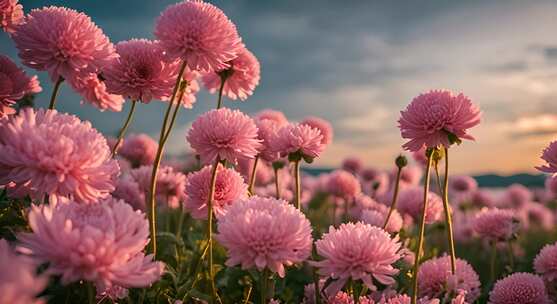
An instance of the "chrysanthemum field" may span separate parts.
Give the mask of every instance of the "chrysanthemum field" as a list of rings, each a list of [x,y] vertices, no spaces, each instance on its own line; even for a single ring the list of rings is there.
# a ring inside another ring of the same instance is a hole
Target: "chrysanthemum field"
[[[334,140],[332,123],[308,113],[303,120],[293,121],[277,108],[248,114],[237,109],[238,101],[248,101],[260,82],[260,62],[246,45],[237,27],[220,8],[207,2],[191,0],[170,5],[161,12],[152,31],[156,40],[140,39],[112,42],[85,12],[54,6],[26,11],[17,0],[0,0],[0,26],[18,51],[18,59],[0,54],[0,304],[55,303],[177,303],[468,304],[557,304],[557,178],[557,142],[548,143],[536,168],[547,175],[545,189],[530,189],[519,184],[499,189],[480,187],[473,177],[451,173],[452,157],[464,145],[474,145],[474,128],[482,123],[482,109],[464,93],[434,88],[416,94],[392,124],[398,126],[404,143],[385,170],[354,157],[343,159],[341,168],[315,176],[308,170]],[[67,87],[81,95],[83,106],[102,111],[128,111],[116,137],[106,136],[85,118],[56,110],[60,103],[70,102],[58,96],[61,87]],[[196,117],[181,138],[193,153],[178,159],[164,152],[179,116],[198,102],[213,103],[214,108]],[[152,102],[166,104],[159,137],[127,132],[131,125],[148,122],[134,120],[135,109]],[[42,90],[38,77],[25,72],[23,67],[49,74],[40,82],[52,82],[52,91]],[[203,89],[214,95],[211,100],[196,100],[196,94]]]

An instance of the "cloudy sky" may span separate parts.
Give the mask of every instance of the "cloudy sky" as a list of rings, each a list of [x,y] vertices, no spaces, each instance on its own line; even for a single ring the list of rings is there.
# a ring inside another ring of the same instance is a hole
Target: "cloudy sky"
[[[258,1],[236,0],[232,1],[215,1],[237,25],[246,45],[256,54],[262,64],[262,80],[254,95],[247,102],[228,102],[227,106],[253,113],[265,108],[282,109],[291,120],[299,120],[311,114],[330,120],[335,128],[335,142],[318,161],[315,166],[337,166],[345,156],[359,156],[371,166],[389,167],[402,145],[396,122],[400,111],[416,94],[434,88],[444,88],[464,93],[483,108],[483,123],[472,131],[477,140],[452,149],[453,171],[464,173],[510,173],[530,171],[538,164],[541,149],[557,136],[557,1],[446,1],[440,0],[406,1]],[[30,0],[21,2],[26,10],[47,5],[64,5],[87,13],[115,42],[132,38],[151,38],[156,17],[171,1],[104,0],[94,1],[72,0],[61,1]],[[126,113],[101,113],[89,106],[80,104],[80,98],[64,87],[58,102],[59,109],[79,115],[107,134],[115,134]],[[193,111],[183,111],[169,147],[170,153],[179,153],[188,149],[184,135],[193,117],[216,106],[215,96],[201,93]],[[158,134],[165,105],[155,102],[140,107],[130,132]],[[0,38],[0,51],[16,60],[17,54],[10,39],[4,33]],[[44,90],[37,102],[45,107],[52,87],[45,74],[40,73]]]

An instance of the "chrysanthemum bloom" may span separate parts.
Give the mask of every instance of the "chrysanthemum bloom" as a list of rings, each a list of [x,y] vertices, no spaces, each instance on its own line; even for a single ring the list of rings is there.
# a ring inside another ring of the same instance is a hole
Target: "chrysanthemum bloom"
[[[389,210],[386,208],[380,208],[373,210],[363,210],[361,214],[360,219],[363,223],[382,228]],[[385,230],[390,233],[396,233],[400,231],[403,225],[403,220],[400,214],[394,209],[385,228]]]
[[[321,240],[316,241],[317,252],[324,260],[311,263],[318,268],[321,275],[335,279],[326,289],[327,294],[336,294],[346,283],[349,279],[356,280],[362,280],[365,285],[372,290],[377,289],[372,280],[374,279],[384,285],[390,285],[396,282],[392,277],[398,273],[398,269],[394,268],[393,264],[401,258],[400,252],[401,244],[396,237],[392,239],[389,234],[380,228],[359,222],[353,223],[341,224],[339,228],[329,227],[329,232],[324,234]]]
[[[468,262],[462,259],[456,259],[456,271],[455,275],[451,275],[451,264],[449,255],[444,257],[430,259],[421,264],[418,274],[419,293],[420,297],[440,298],[444,298],[448,295],[455,294],[460,290],[465,291],[467,302],[472,303],[481,295],[479,276]]]
[[[165,266],[160,262],[154,262],[151,255],[145,256],[143,252],[144,248],[148,243],[149,226],[144,214],[138,211],[133,211],[131,206],[119,200],[110,198],[100,203],[87,205],[71,202],[54,206],[47,205],[33,206],[29,214],[29,224],[33,232],[20,234],[18,237],[21,242],[20,251],[31,255],[40,262],[49,264],[48,273],[60,275],[63,284],[84,280],[93,282],[99,290],[105,290],[114,285],[126,288],[135,287],[146,287],[160,278]]]
[[[135,210],[139,210],[146,211],[145,202],[145,193],[134,179],[127,175],[126,176],[119,178],[116,184],[116,189],[112,192],[112,196],[118,199],[120,199],[131,205]]]
[[[193,70],[208,72],[224,70],[230,66],[229,62],[237,57],[239,52],[244,48],[235,26],[220,9],[211,4],[200,1],[183,1],[176,4],[168,6],[161,14],[156,23],[154,34],[161,43],[163,47],[171,58],[182,59]]]
[[[254,158],[257,154],[261,144],[258,138],[258,130],[253,120],[248,116],[238,110],[231,110],[227,108],[212,110],[199,116],[193,123],[186,137],[192,148],[200,157],[202,163],[207,164],[214,162],[215,159],[224,160],[235,163],[238,158]]]
[[[556,175],[557,173],[557,141],[552,141],[543,151],[540,159],[545,160],[546,164],[542,166],[538,166],[535,168],[543,172],[553,174],[551,175]]]
[[[542,276],[546,281],[551,282],[555,281],[557,278],[557,243],[545,245],[534,259],[534,268],[536,272]]]
[[[275,162],[280,158],[280,154],[274,150],[273,144],[277,139],[277,131],[281,128],[279,124],[273,120],[267,119],[257,119],[256,117],[255,122],[258,129],[258,139],[261,140],[261,145],[259,153],[259,157],[266,161],[271,162]]]
[[[396,207],[401,214],[408,214],[416,221],[420,221],[423,207],[423,198],[424,190],[420,187],[416,186],[401,190],[398,202]],[[443,215],[443,205],[442,200],[436,193],[430,192],[428,195],[428,205],[426,210],[425,221],[427,225],[440,220]]]
[[[219,218],[226,213],[226,207],[234,203],[247,197],[247,186],[240,174],[233,169],[226,168],[219,164],[215,186],[215,190],[212,205],[212,210]],[[187,176],[186,189],[186,199],[184,205],[185,209],[190,212],[193,218],[198,219],[207,219],[208,215],[207,205],[209,196],[209,190],[211,179],[212,166],[206,166],[199,171],[192,173]]]
[[[424,167],[427,166],[428,159],[426,153],[427,149],[425,146],[420,149],[411,153],[412,157],[416,163]]]
[[[368,189],[363,189],[367,192],[371,192],[369,193],[375,197],[383,194],[388,191],[389,187],[389,177],[387,173],[377,169],[373,168],[364,168],[360,173],[361,178],[365,184],[368,184],[372,187]]]
[[[41,90],[36,77],[31,78],[27,76],[25,72],[21,69],[8,57],[0,54],[0,118],[7,115],[15,113],[15,111],[12,107],[15,103],[26,95],[34,93]]]
[[[400,183],[400,187],[403,188],[410,186],[415,186],[419,185],[423,175],[423,169],[418,166],[413,165],[409,165],[404,167],[401,172]],[[396,182],[396,177],[397,171],[395,168],[391,173],[390,178],[391,176],[391,184],[393,187]]]
[[[162,202],[171,208],[178,208],[185,199],[186,177],[183,173],[175,171],[172,167],[166,166],[161,166],[157,173],[156,186],[156,194],[155,192],[156,201],[160,203]],[[149,194],[151,183],[152,169],[152,165],[144,166],[131,170],[130,173],[131,177],[137,182],[140,188],[146,195]]]
[[[322,135],[320,130],[313,128],[308,125],[296,124],[288,124],[280,129],[277,133],[275,140],[271,143],[273,150],[280,154],[281,158],[293,154],[297,154],[307,162],[312,162],[314,158],[318,157],[324,149],[324,145],[322,143]]]
[[[127,159],[131,163],[133,167],[138,167],[142,165],[152,165],[154,161],[158,147],[158,143],[146,134],[138,134],[136,135],[131,135],[126,138],[122,146],[119,150],[119,154],[123,157]]]
[[[0,126],[0,185],[12,184],[16,196],[30,195],[34,198],[41,200],[46,193],[52,198],[63,197],[69,197],[79,202],[96,202],[101,198],[107,197],[109,193],[113,191],[116,179],[120,172],[117,161],[111,158],[109,149],[105,138],[87,122],[80,121],[76,116],[58,113],[54,110],[44,110],[40,109],[36,112],[30,108],[25,108],[17,115],[9,116]]]
[[[333,128],[331,124],[327,121],[323,119],[318,117],[314,117],[310,116],[303,119],[300,123],[300,124],[304,125],[308,125],[313,128],[317,129],[321,131],[321,135],[323,136],[321,141],[323,145],[327,146],[332,143],[334,134],[333,133]]]
[[[478,183],[473,177],[464,175],[457,175],[459,176],[454,176],[449,179],[449,191],[456,195],[460,195],[475,192],[478,187]]]
[[[266,109],[259,112],[255,115],[255,119],[260,120],[270,120],[276,123],[281,127],[286,125],[288,124],[288,120],[285,115],[281,112],[276,110],[268,109]]]
[[[359,174],[363,167],[363,163],[362,163],[361,159],[354,157],[349,157],[345,159],[344,159],[341,165],[341,168],[353,174]]]
[[[273,180],[274,176],[273,175],[273,170],[267,162],[259,161],[256,170],[256,179],[255,186],[264,186],[270,184]],[[248,159],[242,158],[238,160],[238,164],[237,169],[244,179],[245,182],[248,183],[250,179],[253,169],[254,159]]]
[[[449,91],[443,90],[433,90],[415,97],[405,110],[401,111],[401,116],[398,122],[402,137],[410,140],[402,146],[407,150],[412,151],[418,151],[424,146],[432,148],[440,146],[449,147],[453,143],[464,139],[475,140],[472,136],[467,133],[468,129],[472,128],[480,123],[481,112],[477,106],[472,103],[470,99],[462,94],[455,95]]]
[[[21,304],[41,304],[46,302],[40,299],[36,299],[36,296],[46,287],[48,279],[43,275],[36,275],[36,269],[37,265],[28,257],[15,254],[10,247],[7,241],[0,239],[0,269],[3,269],[0,273],[0,303]]]
[[[174,61],[169,62],[166,57],[164,51],[159,42],[145,39],[131,39],[131,40],[119,42],[116,46],[116,51],[119,57],[114,59],[102,72],[108,91],[114,94],[121,95],[132,100],[148,103],[153,99],[161,100],[165,100],[169,99],[175,84],[178,71],[178,63]]]
[[[518,229],[519,223],[512,210],[503,210],[495,208],[488,209],[484,208],[477,214],[473,221],[473,226],[474,230],[480,237],[485,238],[491,241],[506,241],[512,239]]]
[[[364,210],[375,210],[379,208],[379,206],[384,206],[383,204],[379,204],[379,203],[369,196],[362,193],[355,197],[353,201],[354,203],[351,207],[349,211],[351,216],[355,218],[359,218]]]
[[[13,39],[19,51],[19,55],[25,65],[40,71],[47,71],[53,80],[63,77],[65,79],[73,79],[77,72],[98,70],[110,63],[111,60],[117,56],[112,45],[101,29],[96,26],[87,15],[68,8],[51,6],[32,10],[27,16],[24,24],[20,25],[13,34]]]
[[[389,297],[384,297],[380,299],[377,303],[378,304],[411,304],[411,297],[405,294],[400,294]],[[440,301],[437,299],[421,298],[417,300],[417,304],[440,304]],[[451,304],[460,304],[458,303],[452,303],[451,301]],[[461,304],[465,304],[467,303],[463,303]]]
[[[227,266],[241,265],[242,269],[256,268],[260,271],[266,268],[278,274],[282,279],[285,275],[285,267],[302,262],[308,258],[311,253],[312,243],[311,228],[310,223],[303,213],[287,202],[282,200],[254,196],[246,200],[238,201],[227,208],[226,214],[219,219],[217,240],[227,249],[229,257],[226,262]]]
[[[331,194],[337,197],[343,198],[347,200],[352,200],[361,193],[361,185],[359,180],[352,174],[347,171],[343,170],[336,170],[330,174],[327,185],[327,191]]]
[[[521,225],[524,230],[533,229],[531,228],[541,229],[546,231],[550,231],[554,228],[555,224],[555,217],[552,210],[538,202],[526,202],[521,208],[516,211],[517,215],[520,219]]]
[[[494,206],[496,202],[494,198],[492,193],[486,190],[480,189],[479,189],[473,193],[472,194],[469,199],[472,204],[478,207],[490,207]]]
[[[533,195],[531,191],[526,187],[520,184],[513,184],[507,188],[504,194],[500,203],[501,206],[508,207],[518,208],[529,202],[533,201]]]
[[[551,303],[548,297],[542,278],[536,275],[528,273],[515,273],[497,281],[489,295],[489,304],[547,304]]]
[[[20,4],[18,4],[18,0],[0,0],[0,27],[6,32],[10,34],[14,32],[17,26],[24,22],[24,17],[23,6]]]
[[[71,87],[82,96],[84,101],[94,106],[102,111],[108,110],[116,112],[121,111],[125,100],[121,95],[112,94],[108,92],[105,83],[99,79],[98,73],[94,72],[84,72],[69,80]]]
[[[204,85],[211,94],[219,91],[223,79],[225,79],[223,90],[223,95],[233,100],[239,99],[241,100],[245,100],[252,95],[260,80],[260,65],[258,59],[245,47],[238,52],[238,56],[229,62],[229,68],[212,72],[206,73],[202,78]]]

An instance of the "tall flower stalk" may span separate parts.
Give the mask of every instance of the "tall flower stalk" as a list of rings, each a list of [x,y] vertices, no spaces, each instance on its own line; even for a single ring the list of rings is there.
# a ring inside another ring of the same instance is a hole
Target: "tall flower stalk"
[[[118,148],[121,143],[130,124],[133,119],[134,114],[137,102],[136,100],[133,100],[132,103],[130,110],[122,128],[120,129],[117,140],[112,150],[112,157],[116,156]]]
[[[215,277],[213,263],[213,203],[215,190],[216,180],[217,180],[218,168],[220,161],[219,157],[217,157],[214,164],[212,168],[211,175],[207,205],[208,214],[207,221],[207,232],[208,256],[208,263],[209,277],[212,296],[213,302],[217,300],[218,296],[215,284],[214,277]]]
[[[433,154],[432,149],[428,149],[427,156],[427,164],[424,183],[423,205],[422,210],[421,217],[419,225],[418,240],[417,246],[415,250],[415,255],[413,271],[412,286],[413,293],[412,294],[412,304],[416,304],[418,295],[418,277],[420,257],[422,253],[424,241],[425,233],[426,212],[428,203],[428,199],[430,179],[430,169],[432,164]]]
[[[254,189],[256,180],[256,176],[257,168],[260,156],[256,156],[254,160],[254,161],[250,177],[249,181],[248,190],[248,194],[251,195],[249,196],[254,195]]]
[[[448,185],[449,177],[448,173],[449,169],[448,148],[445,147],[444,150],[445,166],[445,170],[443,188],[443,203],[444,209],[447,238],[449,249],[451,265],[451,273],[454,275],[456,272],[456,257],[454,241],[453,227],[452,222],[451,209],[449,204],[448,189]]]
[[[54,86],[50,100],[48,109],[53,110],[51,109],[55,109],[56,99],[60,89],[61,85],[62,84],[64,80],[63,77],[59,76],[54,85]]]
[[[393,212],[396,208],[396,205],[398,198],[400,182],[402,170],[407,164],[407,159],[403,155],[399,155],[396,159],[395,162],[397,169],[396,181],[392,200],[390,208],[383,225],[383,230],[387,227],[390,218]]]
[[[278,161],[276,161],[272,163],[272,165],[274,174],[275,194],[276,199],[280,199],[281,195],[280,189],[279,170],[283,168],[283,163]]]
[[[299,211],[301,208],[301,188],[300,167],[300,161],[302,161],[298,159],[298,160],[293,161],[294,166],[293,167],[294,172],[295,192],[295,205]]]

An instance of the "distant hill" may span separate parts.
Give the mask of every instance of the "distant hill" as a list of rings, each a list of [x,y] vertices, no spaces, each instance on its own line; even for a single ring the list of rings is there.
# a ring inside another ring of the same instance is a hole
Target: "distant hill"
[[[543,187],[546,175],[540,174],[536,175],[523,173],[524,174],[518,174],[506,176],[503,176],[495,174],[489,174],[479,175],[473,176],[477,181],[480,187],[506,187],[511,185],[515,183],[521,184],[527,187]],[[314,176],[332,171],[334,169],[328,168],[303,168],[303,171]]]

